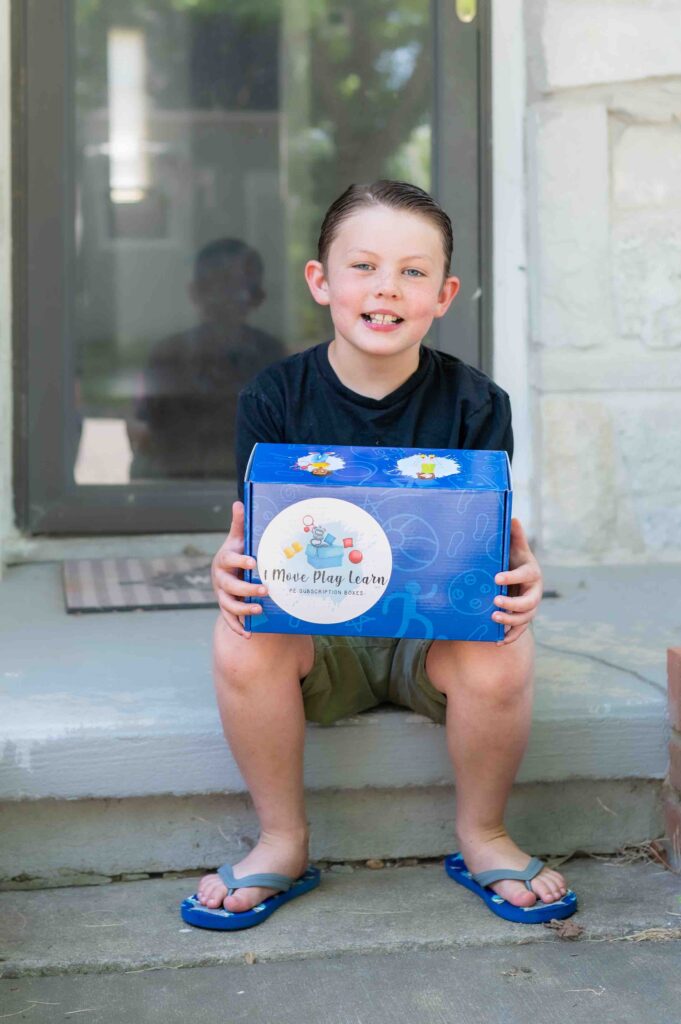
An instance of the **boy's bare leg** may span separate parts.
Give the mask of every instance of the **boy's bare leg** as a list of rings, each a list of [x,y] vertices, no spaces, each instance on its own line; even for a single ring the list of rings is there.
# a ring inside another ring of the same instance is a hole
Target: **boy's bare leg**
[[[233,867],[237,878],[253,873],[267,871],[298,877],[308,865],[308,829],[304,805],[303,766],[305,723],[300,681],[311,671],[314,659],[313,643],[309,636],[252,633],[248,640],[233,632],[220,617],[216,624],[214,636],[214,675],[217,699],[226,739],[251,794],[261,827],[259,843]],[[227,909],[239,912],[256,905],[275,890],[259,888],[238,889],[231,897],[217,874],[210,874],[201,879],[198,892],[201,902],[210,907],[224,905]]]
[[[532,715],[534,645],[531,631],[527,630],[516,641],[505,646],[479,643],[434,642],[429,650],[426,665],[428,675],[436,688],[447,695],[447,743],[456,778],[457,800],[456,830],[467,866],[473,873],[500,868],[525,869],[532,854],[522,851],[507,834],[503,824],[505,807],[528,741]],[[545,903],[560,899],[568,887],[561,873],[546,868],[530,882],[534,891]],[[490,887],[514,905],[529,906],[537,901],[522,882],[509,880],[495,883]]]

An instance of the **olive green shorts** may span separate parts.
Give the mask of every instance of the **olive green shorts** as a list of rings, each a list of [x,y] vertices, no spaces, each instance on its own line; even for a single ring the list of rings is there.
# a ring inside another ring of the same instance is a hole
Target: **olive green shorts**
[[[427,676],[425,667],[427,653],[432,640],[331,636],[313,636],[315,655],[314,667],[301,683],[306,719],[327,726],[338,720],[375,707],[385,702],[408,708],[443,724],[445,720],[446,696],[435,688]]]

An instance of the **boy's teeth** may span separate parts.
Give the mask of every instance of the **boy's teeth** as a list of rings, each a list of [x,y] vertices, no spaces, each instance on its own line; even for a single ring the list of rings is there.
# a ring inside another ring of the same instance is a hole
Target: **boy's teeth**
[[[388,323],[396,323],[399,319],[398,317],[386,314],[367,314],[367,319],[372,322],[381,324]]]

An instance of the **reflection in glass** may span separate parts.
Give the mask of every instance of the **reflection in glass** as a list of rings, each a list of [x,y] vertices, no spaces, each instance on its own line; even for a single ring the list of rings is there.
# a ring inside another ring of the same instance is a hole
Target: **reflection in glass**
[[[234,418],[232,414],[239,392],[258,371],[287,354],[281,342],[271,335],[246,323],[246,319],[264,300],[262,261],[257,251],[238,239],[224,238],[211,243],[198,252],[189,294],[198,314],[198,325],[164,339],[153,347],[143,374],[129,429],[133,454],[131,478],[167,477],[229,478],[234,472]]]
[[[301,273],[305,261],[315,255],[319,223],[328,204],[351,182],[396,176],[430,188],[432,85],[432,30],[429,0],[173,0],[74,0],[76,67],[76,194],[75,395],[82,426],[74,479],[80,484],[187,478],[224,480],[234,475],[233,428],[237,392],[262,366],[330,336],[329,314],[312,303]]]

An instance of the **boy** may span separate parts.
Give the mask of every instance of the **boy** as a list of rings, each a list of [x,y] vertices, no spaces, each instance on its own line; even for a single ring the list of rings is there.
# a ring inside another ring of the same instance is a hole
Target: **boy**
[[[505,639],[497,644],[249,633],[247,617],[261,609],[243,598],[267,593],[264,586],[244,582],[240,572],[256,563],[243,555],[243,504],[236,502],[229,536],[213,561],[213,579],[221,611],[214,635],[214,662],[217,697],[226,738],[252,796],[261,827],[260,842],[236,866],[202,878],[196,899],[198,909],[226,908],[230,923],[205,926],[236,928],[256,923],[251,907],[267,916],[308,865],[308,834],[303,791],[303,752],[305,717],[325,724],[388,700],[446,723],[448,745],[457,783],[456,829],[466,869],[477,876],[476,890],[497,914],[533,921],[574,912],[574,905],[556,910],[542,905],[573,897],[560,874],[543,866],[518,848],[502,826],[505,806],[528,740],[532,702],[533,640],[529,628],[542,594],[541,574],[517,519],[512,521],[510,571],[497,576],[516,596],[497,596],[493,618],[506,626]],[[406,183],[381,181],[369,186],[351,186],[329,209],[322,226],[317,259],[307,262],[305,276],[315,301],[329,307],[335,331],[333,340],[298,354],[264,371],[240,394],[237,425],[239,481],[255,441],[327,445],[351,444],[432,448],[504,449],[513,454],[509,397],[483,374],[455,358],[420,345],[434,318],[443,316],[459,290],[459,281],[449,273],[452,244],[450,219],[426,192]]]
[[[194,327],[164,339],[153,346],[141,380],[141,389],[128,430],[132,449],[131,478],[223,478],[235,475],[233,412],[239,392],[255,373],[286,355],[282,342],[245,321],[265,300],[263,285],[264,266],[258,252],[237,238],[219,238],[200,249],[195,258],[193,278],[187,291],[200,319]]]

